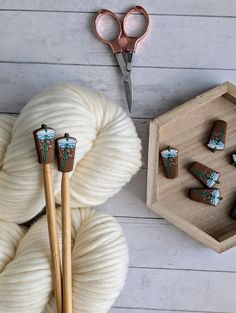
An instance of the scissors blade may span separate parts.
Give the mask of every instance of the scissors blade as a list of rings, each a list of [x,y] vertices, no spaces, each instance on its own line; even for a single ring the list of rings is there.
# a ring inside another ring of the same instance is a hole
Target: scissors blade
[[[128,107],[130,113],[131,113],[132,107],[132,100],[133,102],[132,95],[132,83],[130,77],[129,75],[129,78],[125,80],[124,78],[124,87],[126,100]]]
[[[130,71],[127,71],[127,64],[124,57],[122,53],[116,53],[115,56],[120,69],[123,77],[126,100],[128,106],[129,112],[131,112],[132,106],[132,85],[130,75]]]
[[[127,64],[126,68],[127,66],[127,71],[129,71],[129,73],[132,69],[133,62],[133,58],[134,52],[132,51],[128,51],[127,54],[127,58],[126,62]]]
[[[124,78],[124,80],[126,76],[130,74],[127,71],[127,66],[126,61],[124,57],[122,52],[119,53],[116,53],[115,56],[116,59],[120,69]]]

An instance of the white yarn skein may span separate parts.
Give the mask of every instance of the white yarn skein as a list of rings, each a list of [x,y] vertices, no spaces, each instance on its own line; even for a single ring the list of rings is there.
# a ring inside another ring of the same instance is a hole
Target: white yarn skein
[[[73,283],[73,312],[78,313],[92,313],[90,312],[103,313],[108,312],[123,287],[127,271],[128,261],[128,253],[127,244],[120,227],[113,217],[97,212],[94,209],[84,208],[72,210],[72,238],[73,242],[72,261]],[[52,294],[52,283],[50,265],[50,257],[46,218],[44,217],[34,224],[26,234],[24,228],[12,223],[0,222],[0,264],[1,268],[0,279],[0,312],[5,313],[55,313],[55,303]],[[60,214],[58,211],[58,224],[60,242],[61,244],[61,235]]]
[[[28,220],[37,214],[45,205],[42,182],[42,168],[38,163],[32,135],[32,131],[44,123],[56,129],[56,136],[63,136],[66,131],[78,139],[74,173],[71,178],[71,201],[72,207],[94,206],[102,203],[121,189],[137,171],[141,165],[140,156],[141,145],[132,121],[120,107],[108,100],[105,96],[86,88],[70,85],[65,85],[52,88],[35,97],[26,105],[13,125],[14,118],[6,116],[0,116],[0,160],[1,164],[0,179],[0,219],[12,222],[21,223]],[[55,188],[57,202],[60,203],[60,174],[54,170]]]

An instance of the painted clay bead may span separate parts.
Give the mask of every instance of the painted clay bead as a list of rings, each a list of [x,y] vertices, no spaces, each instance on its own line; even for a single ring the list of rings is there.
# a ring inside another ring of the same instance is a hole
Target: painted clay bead
[[[48,125],[42,124],[41,128],[35,130],[33,133],[34,138],[36,147],[38,153],[38,157],[39,163],[44,164],[50,163],[54,161],[55,155],[55,130],[52,128],[46,126]]]
[[[58,163],[58,170],[62,172],[69,172],[73,170],[75,151],[77,140],[73,137],[69,137],[69,134],[66,133],[63,137],[58,138],[56,141],[56,148]]]
[[[198,189],[191,189],[189,193],[189,196],[192,200],[207,204],[214,206],[216,206],[218,205],[220,200],[222,200],[222,198],[220,195],[220,190],[216,188],[208,189],[200,188],[196,188]]]
[[[172,179],[177,177],[178,175],[178,150],[174,148],[169,146],[167,149],[161,151],[161,155],[162,161],[164,167],[165,173],[167,178]]]
[[[214,124],[213,129],[212,129],[208,144],[207,145],[210,150],[214,152],[217,151],[224,150],[225,146],[226,134],[227,128],[227,124],[225,121],[221,120],[217,120]]]
[[[190,166],[189,170],[196,178],[208,187],[210,188],[214,186],[215,184],[219,183],[219,179],[220,173],[211,169],[204,165],[198,162],[195,162]]]
[[[236,220],[236,203],[235,203],[233,208],[232,209],[230,213],[230,216],[231,218]]]
[[[233,166],[236,166],[236,153],[234,154],[232,154],[232,158],[233,162],[232,161]]]

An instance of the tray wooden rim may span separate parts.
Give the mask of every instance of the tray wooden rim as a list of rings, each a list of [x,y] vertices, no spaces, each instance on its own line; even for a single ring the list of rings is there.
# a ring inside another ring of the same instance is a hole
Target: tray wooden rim
[[[191,236],[205,245],[219,253],[220,253],[236,245],[236,234],[220,242],[213,237],[180,216],[162,208],[160,206],[158,202],[157,191],[157,180],[159,161],[159,130],[161,126],[166,124],[181,116],[181,115],[192,111],[219,97],[223,96],[232,102],[236,104],[236,86],[227,81],[185,103],[156,118],[150,122],[149,135],[148,161],[147,180],[147,194],[146,201],[147,207],[179,228]]]

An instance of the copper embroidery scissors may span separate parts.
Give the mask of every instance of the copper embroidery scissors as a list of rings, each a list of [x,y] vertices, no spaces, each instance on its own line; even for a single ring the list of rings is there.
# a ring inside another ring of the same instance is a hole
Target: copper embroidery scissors
[[[103,9],[98,11],[94,20],[94,30],[96,35],[101,42],[110,46],[115,57],[122,74],[123,78],[124,85],[124,89],[129,112],[131,112],[133,99],[132,94],[132,84],[130,75],[132,68],[133,55],[136,50],[138,44],[146,35],[148,31],[149,27],[149,18],[148,14],[144,8],[140,6],[135,6],[128,11],[125,15],[123,21],[120,20],[117,15],[107,9]],[[108,40],[102,37],[99,33],[98,29],[98,25],[99,19],[103,16],[110,16],[114,19],[118,26],[118,35],[114,39]],[[127,21],[129,16],[135,13],[142,14],[145,18],[146,23],[143,33],[138,37],[134,37],[128,36],[127,31]]]

